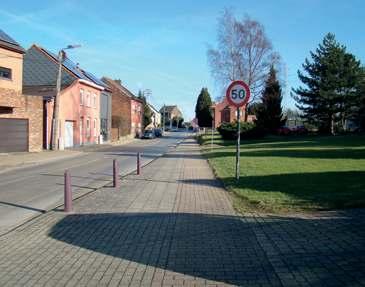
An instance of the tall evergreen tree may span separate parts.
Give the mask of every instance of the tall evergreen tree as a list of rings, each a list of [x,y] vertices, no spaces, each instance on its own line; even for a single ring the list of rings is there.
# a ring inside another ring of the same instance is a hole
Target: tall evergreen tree
[[[362,67],[362,80],[361,80],[359,89],[358,108],[357,112],[355,115],[355,122],[357,122],[359,126],[362,131],[365,131],[365,67]]]
[[[152,112],[147,103],[147,102],[146,98],[141,90],[140,89],[138,93],[138,97],[143,103],[143,125],[145,129],[152,121]]]
[[[339,44],[336,40],[334,35],[330,33],[325,36],[315,53],[311,52],[311,61],[307,59],[302,66],[305,72],[298,71],[298,76],[301,81],[306,87],[300,87],[293,90],[292,97],[297,101],[297,106],[303,113],[303,117],[310,123],[317,125],[322,131],[335,134],[336,123],[341,123],[344,127],[346,119],[353,117],[355,104],[358,100],[358,86],[361,75],[360,63],[353,55],[346,52],[345,46]]]
[[[276,133],[277,129],[284,125],[286,119],[283,119],[282,106],[281,107],[282,99],[281,88],[276,76],[276,72],[273,65],[270,70],[268,78],[265,85],[265,88],[261,97],[261,102],[257,110],[256,115],[257,118],[256,123],[260,128],[262,128],[271,133]]]
[[[212,120],[211,109],[212,103],[210,95],[207,88],[202,88],[202,89],[198,97],[195,110],[196,117],[198,120],[198,125],[201,127],[211,127],[212,125]]]

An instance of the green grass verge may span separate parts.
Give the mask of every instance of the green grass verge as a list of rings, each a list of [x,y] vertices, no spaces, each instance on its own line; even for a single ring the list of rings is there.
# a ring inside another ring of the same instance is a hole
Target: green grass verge
[[[365,207],[365,136],[349,136],[323,137],[319,136],[295,137],[275,137],[252,141],[242,141],[241,146],[240,169],[241,178],[237,183],[234,177],[235,171],[235,142],[222,140],[219,135],[214,135],[214,146],[211,150],[211,135],[204,135],[199,140],[204,154],[208,159],[218,178],[222,180],[227,189],[234,193],[235,203],[236,208],[240,210],[252,209],[269,212],[286,212],[312,210],[323,210],[361,207]]]

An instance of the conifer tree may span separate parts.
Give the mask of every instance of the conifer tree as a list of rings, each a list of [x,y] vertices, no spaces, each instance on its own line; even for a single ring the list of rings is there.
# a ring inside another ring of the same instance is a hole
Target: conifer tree
[[[265,88],[261,97],[261,102],[258,107],[256,115],[257,117],[256,124],[261,128],[271,133],[276,133],[277,129],[284,125],[286,119],[283,119],[282,106],[281,107],[282,99],[281,88],[276,76],[276,72],[273,66],[272,66],[269,73],[268,78],[265,85]]]
[[[140,89],[138,93],[138,97],[143,103],[143,125],[145,129],[149,124],[151,124],[152,120],[152,112],[147,103],[147,102],[146,98],[141,90]]]
[[[303,117],[310,123],[315,125],[321,130],[328,133],[334,134],[336,125],[341,124],[345,127],[345,121],[353,116],[356,109],[355,106],[359,99],[359,93],[358,89],[361,76],[360,62],[351,54],[346,52],[345,46],[339,44],[336,40],[334,35],[329,32],[325,37],[315,52],[311,52],[311,61],[307,59],[303,65],[304,72],[298,71],[298,77],[305,86],[294,89],[292,96],[297,102],[297,108],[303,112]]]
[[[207,88],[202,88],[202,89],[198,97],[195,110],[196,117],[198,120],[198,125],[201,127],[211,127],[212,125],[212,120],[211,109],[212,103],[210,95]]]

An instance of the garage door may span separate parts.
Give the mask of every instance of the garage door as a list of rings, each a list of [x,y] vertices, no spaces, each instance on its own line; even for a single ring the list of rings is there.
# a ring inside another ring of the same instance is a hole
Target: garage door
[[[21,152],[28,151],[28,119],[8,119],[0,118],[0,153],[13,152]]]
[[[73,122],[71,121],[66,121],[65,124],[65,147],[73,147]]]

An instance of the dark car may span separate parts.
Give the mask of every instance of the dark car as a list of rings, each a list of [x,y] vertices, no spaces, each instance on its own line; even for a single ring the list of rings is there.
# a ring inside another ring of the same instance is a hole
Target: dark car
[[[145,139],[153,139],[155,138],[155,134],[153,130],[146,130],[143,134],[142,138]]]
[[[155,136],[158,137],[162,137],[163,135],[163,134],[162,130],[157,128],[158,129],[154,129]]]

